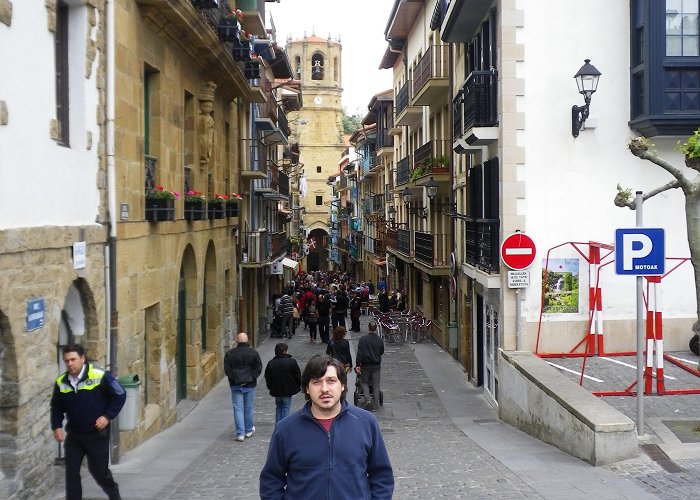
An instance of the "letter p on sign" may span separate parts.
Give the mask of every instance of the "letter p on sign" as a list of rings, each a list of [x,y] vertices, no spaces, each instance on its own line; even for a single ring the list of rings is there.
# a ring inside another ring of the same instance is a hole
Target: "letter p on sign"
[[[617,274],[622,274],[642,276],[663,275],[665,271],[665,249],[664,228],[647,228],[637,227],[626,229],[617,229],[615,235],[615,266]]]

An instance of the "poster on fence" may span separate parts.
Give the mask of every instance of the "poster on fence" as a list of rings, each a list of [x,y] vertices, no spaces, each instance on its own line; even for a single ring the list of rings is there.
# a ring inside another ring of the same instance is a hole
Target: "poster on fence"
[[[543,313],[548,314],[575,313],[579,313],[579,259],[573,258],[571,259],[550,259],[548,262],[542,261],[543,273],[544,300]]]

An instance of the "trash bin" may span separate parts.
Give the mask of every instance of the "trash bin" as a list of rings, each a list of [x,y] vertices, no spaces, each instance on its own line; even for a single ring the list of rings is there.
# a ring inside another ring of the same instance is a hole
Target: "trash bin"
[[[130,374],[118,377],[118,382],[126,390],[126,401],[119,415],[119,431],[128,431],[136,429],[138,423],[139,393],[141,383],[137,374]]]

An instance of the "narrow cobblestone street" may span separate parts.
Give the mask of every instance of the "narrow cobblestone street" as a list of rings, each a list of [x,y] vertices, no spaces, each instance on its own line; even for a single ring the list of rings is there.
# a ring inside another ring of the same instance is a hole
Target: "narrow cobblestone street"
[[[679,499],[695,498],[700,487],[700,459],[698,455],[674,462],[683,469],[675,473],[666,471],[643,452],[636,458],[605,467],[592,467],[499,421],[496,413],[480,392],[465,381],[457,364],[434,344],[387,344],[382,369],[384,404],[377,413],[389,451],[396,479],[394,499],[489,498],[514,499],[543,498],[559,499],[578,498],[614,499],[667,498]],[[128,453],[112,468],[125,499],[258,499],[258,476],[264,462],[274,423],[274,400],[269,396],[261,377],[256,395],[255,436],[240,443],[235,441],[228,387],[224,381],[175,426]],[[301,368],[312,355],[325,352],[325,344],[309,342],[308,333],[302,326],[288,343]],[[102,494],[84,469],[85,498],[103,498]],[[274,345],[280,340],[267,338],[258,349],[264,364],[271,358]],[[469,413],[456,416],[452,408],[457,400],[469,403]],[[352,402],[356,376],[350,374],[348,400]],[[354,354],[360,333],[348,333]],[[55,485],[55,498],[64,498],[61,479]],[[293,411],[303,405],[303,397],[299,394],[293,398]],[[362,317],[362,329],[364,333],[370,317]]]

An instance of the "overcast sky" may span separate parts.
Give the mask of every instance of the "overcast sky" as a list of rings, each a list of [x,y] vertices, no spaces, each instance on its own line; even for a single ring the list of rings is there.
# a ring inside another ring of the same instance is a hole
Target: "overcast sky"
[[[343,48],[342,53],[342,63],[343,105],[349,114],[359,113],[363,117],[367,111],[367,105],[373,95],[392,87],[392,69],[378,69],[387,44],[383,35],[394,0],[282,0],[278,3],[266,3],[266,9],[271,15],[277,30],[277,42],[284,45],[289,34],[294,39],[301,39],[306,31],[307,36],[315,35],[325,39],[330,34],[333,41],[340,37]]]

